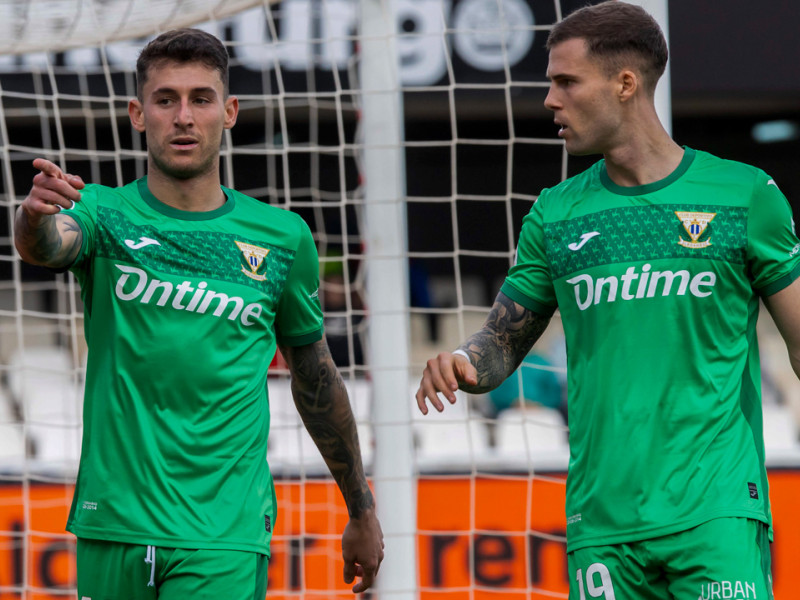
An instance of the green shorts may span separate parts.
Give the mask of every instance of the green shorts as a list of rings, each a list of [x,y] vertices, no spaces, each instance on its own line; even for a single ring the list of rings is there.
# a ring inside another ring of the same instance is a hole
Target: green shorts
[[[266,555],[250,552],[226,550],[191,550],[138,545],[79,538],[77,542],[77,595],[80,600],[174,600],[198,599],[264,600],[267,586],[267,559]]]
[[[768,529],[762,522],[744,518],[718,518],[679,533],[631,543],[581,548],[568,554],[570,585],[569,600],[586,600],[594,598],[609,600],[737,600],[764,599],[773,600]]]

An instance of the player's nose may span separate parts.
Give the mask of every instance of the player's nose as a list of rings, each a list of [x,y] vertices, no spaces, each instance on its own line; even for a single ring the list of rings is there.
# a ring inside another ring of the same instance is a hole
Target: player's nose
[[[560,108],[560,104],[555,93],[552,84],[548,90],[547,96],[544,101],[544,105],[548,110],[554,111]]]
[[[191,104],[188,100],[182,100],[175,114],[175,124],[182,127],[193,124],[194,121],[193,116],[193,112]]]

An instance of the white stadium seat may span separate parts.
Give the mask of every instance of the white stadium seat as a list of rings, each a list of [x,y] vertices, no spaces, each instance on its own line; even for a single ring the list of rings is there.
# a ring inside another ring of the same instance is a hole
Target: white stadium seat
[[[271,468],[276,472],[283,470],[294,472],[301,470],[315,474],[323,474],[327,472],[327,467],[311,437],[306,430],[294,404],[289,381],[284,379],[270,379],[268,383],[271,421],[268,449],[268,458]],[[373,452],[373,438],[370,420],[371,402],[369,382],[362,380],[346,380],[345,383],[357,426],[363,462],[366,468],[370,464]]]
[[[800,449],[800,444],[798,440],[798,426],[790,410],[783,405],[775,403],[765,403],[763,408],[764,437],[766,458],[787,453],[797,454]]]
[[[458,390],[456,403],[452,405],[445,401],[445,410],[440,413],[431,406],[427,415],[422,415],[418,409],[412,393],[408,401],[413,403],[412,410],[414,422],[414,432],[417,444],[417,462],[421,469],[445,469],[462,468],[466,465],[471,465],[482,456],[486,456],[489,446],[488,432],[486,424],[481,416],[470,411],[466,394]],[[412,386],[415,394],[417,384]]]
[[[502,411],[498,416],[496,438],[497,453],[504,456],[529,458],[539,455],[549,455],[568,452],[567,430],[563,418],[557,410],[549,408],[536,406],[526,406],[522,408],[513,408]]]
[[[15,471],[20,469],[25,459],[25,447],[23,431],[23,426],[16,414],[12,399],[5,390],[0,390],[0,469],[10,469]]]
[[[81,431],[83,395],[76,379],[74,366],[67,350],[51,346],[25,348],[16,352],[9,361],[9,390],[21,407],[25,430],[33,443],[33,457],[41,467],[54,470],[76,471],[80,456]]]

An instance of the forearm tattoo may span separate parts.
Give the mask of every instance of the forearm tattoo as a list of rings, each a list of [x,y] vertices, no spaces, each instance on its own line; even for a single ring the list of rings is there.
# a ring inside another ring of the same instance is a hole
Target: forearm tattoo
[[[481,330],[470,336],[460,348],[468,354],[477,371],[478,385],[472,386],[461,383],[461,389],[470,393],[484,393],[495,388],[517,368],[532,346],[537,341],[548,325],[550,318],[535,313],[521,306],[504,294],[500,292]]]
[[[368,486],[364,472],[355,420],[349,403],[347,391],[340,374],[336,368],[325,340],[304,346],[281,348],[292,372],[292,390],[295,404],[307,430],[317,446],[344,497],[350,517],[359,518],[363,511],[374,506],[373,496]]]
[[[20,215],[17,220],[18,225],[16,234],[27,249],[31,258],[39,264],[57,268],[69,265],[76,257],[82,241],[82,232],[75,220],[57,215],[44,218],[35,226],[30,225],[24,215]]]

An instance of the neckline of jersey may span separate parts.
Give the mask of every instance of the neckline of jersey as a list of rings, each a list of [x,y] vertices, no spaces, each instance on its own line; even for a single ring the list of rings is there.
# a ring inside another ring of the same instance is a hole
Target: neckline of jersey
[[[226,197],[226,202],[218,208],[210,211],[186,211],[175,208],[164,203],[157,199],[148,188],[146,175],[137,181],[140,195],[149,206],[155,210],[166,216],[177,219],[191,221],[211,220],[222,216],[232,211],[234,207],[235,203],[234,197],[230,189],[220,186]]]
[[[684,154],[681,161],[674,171],[664,178],[654,182],[637,186],[621,186],[613,182],[609,176],[605,167],[605,160],[601,161],[600,170],[600,178],[603,185],[609,192],[619,195],[628,196],[635,196],[648,194],[662,189],[668,186],[680,178],[690,167],[696,155],[696,151],[684,145]]]

